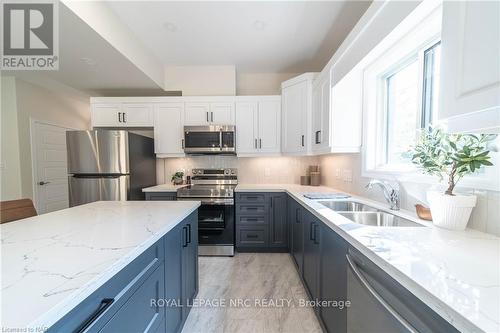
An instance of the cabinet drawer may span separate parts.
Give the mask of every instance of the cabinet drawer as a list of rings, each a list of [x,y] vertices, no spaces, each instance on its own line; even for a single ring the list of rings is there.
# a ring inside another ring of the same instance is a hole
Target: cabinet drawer
[[[239,193],[237,197],[237,202],[240,203],[253,203],[255,202],[262,203],[266,202],[266,194],[260,193]]]
[[[239,214],[244,214],[249,215],[247,214],[258,215],[263,215],[267,213],[268,209],[267,205],[265,204],[238,204],[240,205],[236,205],[236,213]]]
[[[159,266],[163,264],[164,256],[164,243],[162,239],[146,250],[146,251],[120,271],[112,278],[83,301],[59,321],[49,328],[48,332],[72,332],[81,330],[87,332],[99,332],[103,327],[118,311],[144,282]]]
[[[251,215],[247,216],[239,216],[237,220],[237,224],[244,225],[266,225],[268,224],[268,220],[266,219],[264,215],[258,216],[254,216]]]
[[[266,228],[240,228],[238,232],[239,244],[241,246],[262,246],[266,245]]]
[[[160,324],[165,325],[164,319],[165,315],[165,308],[158,306],[151,306],[151,300],[158,300],[164,297],[164,290],[165,286],[164,279],[164,267],[162,263],[140,286],[104,327],[100,332],[102,333],[125,332],[156,332]],[[164,331],[165,327],[159,330]]]

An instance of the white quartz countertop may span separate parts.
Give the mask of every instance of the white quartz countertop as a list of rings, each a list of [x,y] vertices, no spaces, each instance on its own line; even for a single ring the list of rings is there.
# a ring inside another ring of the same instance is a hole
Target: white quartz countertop
[[[178,189],[187,186],[186,184],[182,185],[165,184],[162,184],[158,185],[145,188],[142,189],[142,192],[176,192],[177,190]]]
[[[112,201],[101,201],[58,211],[1,225],[1,264],[2,268],[1,281],[1,323],[2,331],[9,328],[48,327],[56,322],[128,264],[199,207],[199,201],[130,201],[126,202]]]
[[[418,219],[414,212],[405,211],[393,212],[398,215],[418,222],[428,227],[376,227],[357,224],[315,201],[305,198],[303,193],[313,193],[338,192],[337,190],[325,187],[318,187],[283,184],[242,184],[237,186],[236,191],[242,192],[255,191],[286,191],[312,213],[340,235],[354,247],[365,255],[416,296],[459,330],[463,332],[500,332],[500,238],[495,236],[468,229],[464,231],[451,231],[435,227],[431,223]],[[387,210],[388,206],[352,195],[354,200]]]

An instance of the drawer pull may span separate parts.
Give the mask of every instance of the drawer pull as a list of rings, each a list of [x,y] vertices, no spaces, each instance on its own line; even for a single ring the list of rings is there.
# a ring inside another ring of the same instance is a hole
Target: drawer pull
[[[258,210],[258,207],[246,207],[246,210]]]
[[[260,220],[256,218],[255,218],[246,218],[246,221],[249,222],[256,222]]]
[[[258,235],[253,235],[249,234],[248,236],[247,234],[247,238],[258,238]]]
[[[91,326],[93,322],[97,320],[104,311],[114,302],[114,298],[105,298],[101,300],[101,301],[98,308],[73,332],[79,333],[84,332],[87,328]]]

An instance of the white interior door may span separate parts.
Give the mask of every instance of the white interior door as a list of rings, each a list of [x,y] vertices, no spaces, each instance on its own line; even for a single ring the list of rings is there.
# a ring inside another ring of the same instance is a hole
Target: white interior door
[[[33,161],[34,201],[38,213],[41,214],[69,207],[67,168],[66,134],[67,128],[33,121],[31,132],[32,137]]]

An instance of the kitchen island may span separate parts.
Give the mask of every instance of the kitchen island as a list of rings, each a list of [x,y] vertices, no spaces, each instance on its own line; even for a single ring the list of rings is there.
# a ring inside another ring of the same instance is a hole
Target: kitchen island
[[[163,307],[152,307],[149,303],[149,298],[193,298],[197,291],[197,209],[201,203],[196,201],[168,202],[127,201],[100,201],[1,225],[2,287],[1,310],[3,331],[27,328],[36,330],[71,331],[85,329],[110,331],[120,329],[120,325],[137,325],[150,331],[165,331],[165,318],[171,316],[170,325],[182,326],[189,310],[184,307],[172,308],[170,313]],[[134,318],[126,318],[129,312],[134,311]]]

